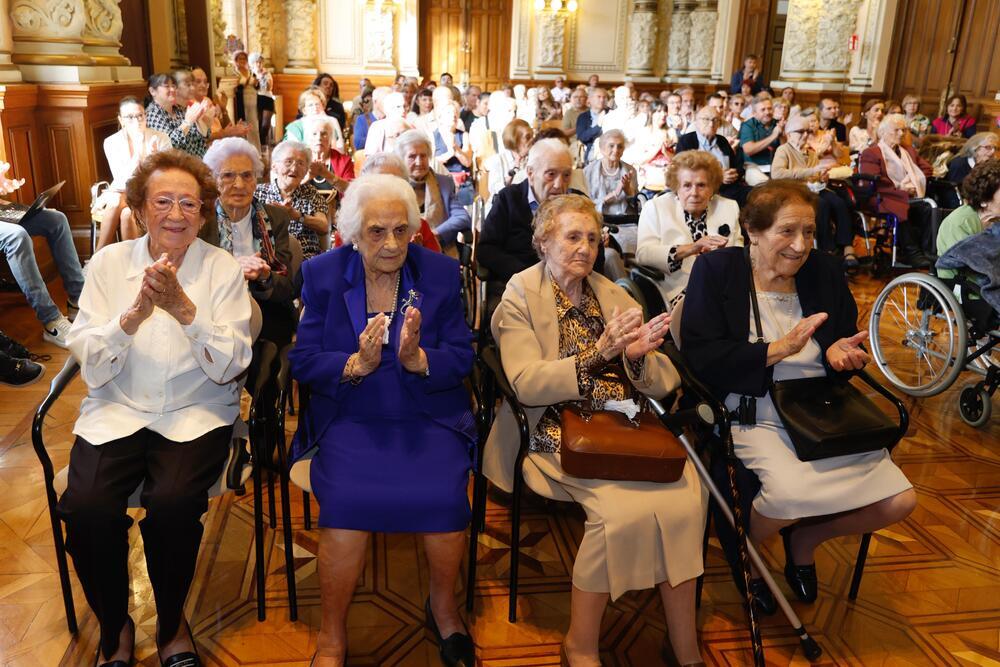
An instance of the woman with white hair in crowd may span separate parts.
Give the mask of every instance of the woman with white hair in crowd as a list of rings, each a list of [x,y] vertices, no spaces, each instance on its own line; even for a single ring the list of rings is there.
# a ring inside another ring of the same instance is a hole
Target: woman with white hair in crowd
[[[368,132],[364,149],[366,154],[383,151],[392,150],[398,137],[407,130],[412,129],[405,117],[405,100],[402,93],[393,92],[386,95],[382,100],[383,117],[370,125]]]
[[[300,241],[304,259],[308,259],[322,252],[329,244],[323,241],[324,236],[328,242],[330,230],[330,221],[328,217],[329,204],[327,198],[317,190],[315,186],[306,180],[312,163],[312,152],[306,144],[293,141],[283,141],[274,148],[271,157],[271,179],[269,183],[258,185],[254,194],[259,201],[284,208],[290,216],[289,233]]]
[[[312,390],[312,400],[294,440],[293,459],[315,452],[310,469],[312,489],[320,508],[318,566],[322,610],[314,666],[344,665],[348,650],[347,611],[365,563],[369,532],[422,533],[430,571],[425,613],[445,665],[475,665],[475,647],[460,616],[455,593],[471,514],[467,491],[476,435],[464,382],[473,365],[472,335],[464,320],[458,262],[408,242],[420,226],[417,198],[408,184],[390,175],[364,175],[351,184],[338,215],[338,227],[346,245],[302,265],[302,299],[305,309],[290,359],[293,379]]]
[[[958,155],[949,162],[948,167],[947,179],[956,184],[960,184],[976,165],[991,159],[995,159],[1000,148],[1000,137],[992,132],[981,132],[974,135],[966,141]]]
[[[336,120],[324,114],[305,118],[303,124],[304,143],[309,146],[312,156],[309,172],[311,182],[320,192],[334,189],[342,195],[349,184],[355,177],[354,165],[351,156],[334,148],[332,140],[336,133]]]
[[[584,169],[584,174],[590,195],[600,213],[617,215],[626,214],[634,214],[638,212],[635,197],[637,193],[637,173],[634,167],[622,161],[626,141],[624,133],[619,129],[604,130],[598,141],[601,158],[588,164]]]

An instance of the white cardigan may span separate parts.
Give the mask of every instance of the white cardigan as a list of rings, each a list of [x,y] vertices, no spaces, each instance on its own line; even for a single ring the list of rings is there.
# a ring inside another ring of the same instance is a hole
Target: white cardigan
[[[144,132],[144,144],[138,153],[134,153],[130,149],[126,131],[122,129],[107,137],[104,142],[104,149],[113,177],[110,189],[120,192],[124,192],[126,183],[133,174],[143,158],[158,150],[170,149],[172,145],[168,136],[163,132],[145,127]]]
[[[668,263],[669,248],[694,242],[692,234],[684,220],[684,213],[679,199],[672,192],[650,200],[643,208],[639,217],[636,256],[636,263],[653,267],[665,272],[665,279],[658,285],[665,304],[669,306],[671,300],[685,290],[697,254],[683,258],[679,271],[671,272]],[[716,195],[709,202],[706,226],[710,235],[718,235],[721,225],[729,225],[728,245],[743,245],[739,222],[739,207],[735,201]]]

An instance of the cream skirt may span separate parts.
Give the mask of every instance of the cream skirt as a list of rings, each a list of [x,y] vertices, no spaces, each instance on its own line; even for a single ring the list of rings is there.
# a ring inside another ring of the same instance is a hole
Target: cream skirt
[[[564,489],[586,512],[585,532],[574,564],[573,584],[583,591],[609,593],[614,600],[627,591],[649,589],[664,581],[676,586],[701,575],[703,571],[702,543],[706,519],[708,495],[691,463],[686,464],[682,478],[671,484],[581,479],[569,476],[562,470],[558,454],[534,452],[525,460],[544,476]]]

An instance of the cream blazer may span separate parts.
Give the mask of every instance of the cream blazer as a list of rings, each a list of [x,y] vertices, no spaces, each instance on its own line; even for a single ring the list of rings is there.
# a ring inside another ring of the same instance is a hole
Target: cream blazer
[[[639,216],[636,256],[636,263],[657,268],[665,274],[664,280],[657,284],[666,305],[686,288],[692,267],[698,256],[692,255],[683,259],[679,270],[671,272],[668,265],[668,252],[672,246],[694,243],[693,237],[684,219],[684,211],[678,198],[672,192],[650,200],[643,208]],[[709,201],[706,225],[710,235],[719,235],[722,225],[729,225],[728,242],[730,246],[743,244],[739,221],[739,207],[735,201],[716,195]]]
[[[491,322],[492,332],[499,345],[504,372],[525,411],[531,433],[548,406],[562,402],[581,399],[577,380],[575,357],[559,358],[559,335],[555,299],[544,264],[540,263],[512,276]],[[483,472],[497,486],[509,493],[513,487],[514,467],[520,443],[517,423],[509,406],[505,401],[496,417],[484,451]],[[657,351],[647,355],[641,378],[629,377],[633,385],[643,394],[656,399],[662,398],[680,385],[679,375],[666,356]],[[624,290],[595,271],[586,278],[598,301],[605,320],[609,320],[616,306],[620,311],[639,306]],[[534,467],[529,458],[525,458],[524,479],[533,491],[550,498],[571,501],[569,494]]]

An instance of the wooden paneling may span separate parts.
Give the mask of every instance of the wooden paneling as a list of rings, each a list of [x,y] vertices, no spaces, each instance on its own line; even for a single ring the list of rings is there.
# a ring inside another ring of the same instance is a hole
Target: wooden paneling
[[[740,16],[736,38],[736,45],[732,67],[732,72],[742,67],[744,56],[750,53],[754,53],[762,57],[766,56],[768,49],[768,35],[769,21],[772,10],[772,0],[750,0],[740,3]],[[766,69],[770,64],[765,60],[763,65]]]
[[[1000,89],[1000,0],[966,0],[966,9],[964,14],[954,71],[952,89],[978,101],[991,100]]]
[[[451,72],[457,82],[467,70],[470,83],[490,89],[494,89],[509,78],[509,67],[511,16],[511,3],[503,0],[431,0],[421,3],[420,70],[424,75],[436,80],[443,71]]]

